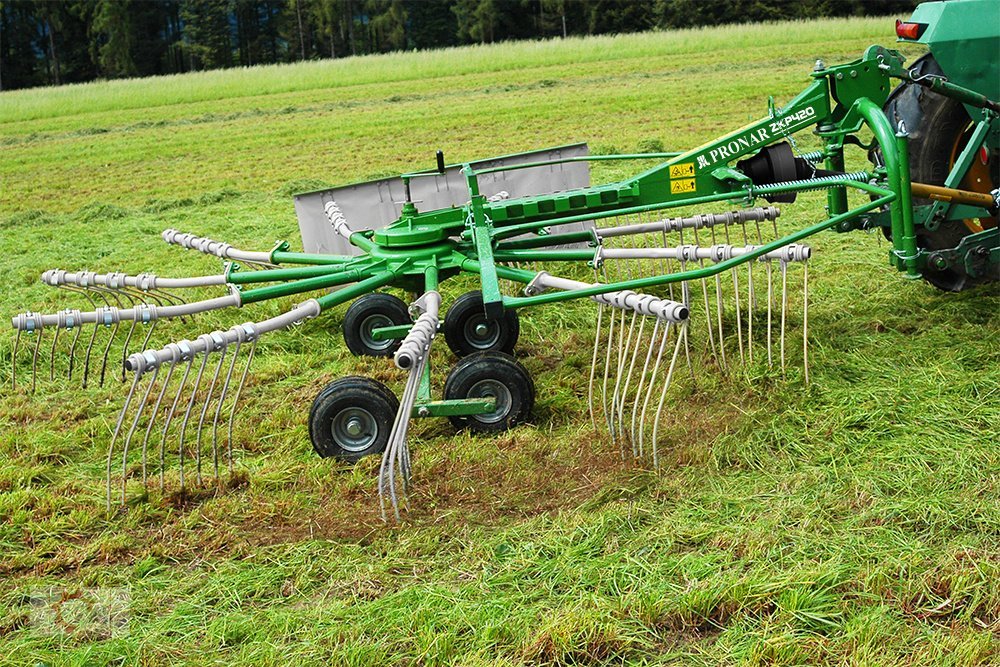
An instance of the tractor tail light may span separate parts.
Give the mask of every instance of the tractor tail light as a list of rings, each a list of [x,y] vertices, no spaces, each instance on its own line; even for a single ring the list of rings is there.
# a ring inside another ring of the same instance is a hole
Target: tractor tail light
[[[895,26],[897,37],[901,39],[915,40],[919,38],[927,27],[926,24],[908,22],[904,22],[897,19]]]

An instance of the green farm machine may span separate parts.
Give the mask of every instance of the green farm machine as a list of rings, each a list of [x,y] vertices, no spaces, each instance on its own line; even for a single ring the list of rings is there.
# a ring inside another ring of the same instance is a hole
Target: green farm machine
[[[232,465],[233,419],[259,339],[350,302],[342,322],[345,343],[353,354],[388,357],[407,375],[401,397],[373,378],[353,376],[336,380],[317,395],[307,420],[315,451],[349,461],[380,454],[379,491],[385,515],[398,512],[411,476],[407,433],[411,418],[447,417],[459,428],[498,433],[530,418],[535,398],[533,379],[514,357],[520,310],[588,298],[597,310],[592,365],[585,394],[595,427],[606,428],[621,450],[656,459],[669,385],[691,365],[692,352],[704,353],[720,369],[748,362],[801,366],[808,383],[808,266],[810,237],[825,231],[879,230],[889,242],[888,263],[908,279],[922,279],[945,291],[959,291],[1000,279],[1000,169],[1000,3],[990,0],[955,0],[923,4],[895,30],[900,41],[924,43],[930,51],[908,67],[898,51],[873,45],[856,61],[834,66],[816,62],[805,90],[782,107],[770,101],[762,119],[682,153],[558,157],[446,166],[439,152],[436,168],[404,174],[391,185],[403,194],[385,225],[345,211],[331,195],[320,199],[325,229],[351,252],[294,252],[284,242],[268,250],[250,251],[174,229],[163,232],[164,241],[224,260],[223,272],[183,278],[53,270],[43,273],[44,283],[78,293],[91,308],[14,316],[14,368],[31,367],[33,388],[39,359],[69,348],[69,376],[104,380],[109,359],[120,359],[128,391],[107,452],[108,506],[157,478],[160,486],[180,487]],[[532,174],[592,160],[652,160],[661,164],[620,182],[514,196],[497,188],[497,174]],[[315,293],[283,314],[156,347],[149,344],[158,323],[305,293]],[[827,192],[824,218],[779,234],[779,205],[815,189]],[[441,400],[432,398],[430,352],[439,330],[458,360],[447,376]],[[427,208],[413,192],[457,177],[463,192],[457,203]],[[478,286],[443,309],[438,285],[461,274],[472,274]],[[799,153],[793,136],[810,129],[821,149]],[[844,153],[861,150],[865,169],[847,172]],[[216,290],[222,294],[195,301],[178,296],[185,289]],[[665,210],[696,206],[722,211],[667,217]],[[414,295],[410,304],[385,291],[389,287]]]

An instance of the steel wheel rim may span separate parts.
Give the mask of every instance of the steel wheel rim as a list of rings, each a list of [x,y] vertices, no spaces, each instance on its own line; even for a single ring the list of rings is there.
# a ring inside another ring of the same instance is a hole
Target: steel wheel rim
[[[501,333],[500,329],[499,322],[495,321],[490,322],[486,320],[485,316],[477,314],[468,318],[465,323],[463,329],[464,337],[471,347],[478,350],[489,350],[499,341]],[[484,328],[486,330],[482,333],[478,332]]]
[[[378,435],[378,425],[373,415],[368,411],[359,407],[352,407],[341,410],[333,419],[331,425],[331,434],[339,447],[348,452],[355,453],[368,449],[375,441]]]
[[[470,389],[467,398],[481,398],[490,397],[495,399],[495,408],[493,412],[482,414],[473,415],[473,418],[480,422],[490,424],[499,422],[506,418],[510,411],[512,403],[512,396],[510,390],[502,383],[493,379],[486,379],[476,382]]]
[[[390,348],[394,341],[392,339],[380,340],[373,339],[373,330],[377,328],[393,326],[392,320],[387,316],[383,314],[376,313],[370,315],[362,320],[359,333],[362,341],[369,349],[381,351]]]

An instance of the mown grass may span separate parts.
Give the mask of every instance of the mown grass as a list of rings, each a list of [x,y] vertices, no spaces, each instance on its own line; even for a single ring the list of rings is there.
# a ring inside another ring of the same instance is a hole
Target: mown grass
[[[347,470],[311,454],[304,419],[314,394],[332,378],[359,371],[399,385],[402,378],[383,361],[351,359],[339,340],[340,311],[263,343],[237,428],[240,473],[232,489],[182,502],[154,494],[109,519],[103,512],[104,454],[123,388],[81,389],[43,380],[34,396],[0,389],[0,572],[0,663],[449,664],[985,664],[999,660],[1000,576],[998,297],[995,289],[950,295],[904,280],[884,265],[886,247],[867,235],[817,238],[812,290],[812,383],[807,387],[758,366],[729,376],[705,375],[679,393],[671,408],[678,426],[660,473],[622,460],[590,427],[582,378],[590,364],[587,303],[525,312],[519,356],[535,377],[540,399],[533,423],[494,439],[456,435],[444,421],[417,423],[413,507],[402,526],[383,527],[376,512],[373,460]],[[158,231],[173,226],[255,248],[298,235],[289,193],[316,185],[354,180],[430,164],[435,148],[458,160],[584,139],[598,150],[631,150],[655,140],[670,148],[691,146],[764,112],[768,93],[782,101],[800,90],[816,57],[832,62],[856,58],[869,43],[889,42],[891,21],[868,19],[719,29],[464,49],[2,94],[0,244],[8,287],[0,296],[2,313],[65,308],[66,296],[38,284],[39,273],[54,266],[201,274],[215,266],[204,258],[162,245]],[[123,636],[45,635],[32,624],[30,596],[50,585],[120,588],[129,592],[131,623]],[[202,316],[195,332],[177,326],[163,334],[179,337],[277,313],[276,304],[232,316]],[[822,198],[810,196],[783,210],[787,229],[822,216]],[[594,168],[595,182],[623,176],[622,166]],[[0,366],[9,366],[13,337],[0,338]],[[440,351],[435,365],[438,385],[451,360]]]

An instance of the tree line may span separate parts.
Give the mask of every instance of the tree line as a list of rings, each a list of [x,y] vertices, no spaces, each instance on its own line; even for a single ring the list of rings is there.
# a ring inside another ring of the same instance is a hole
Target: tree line
[[[848,15],[906,13],[917,3],[913,0],[139,0],[0,0],[0,90],[221,68],[513,40],[629,32],[741,22]]]

